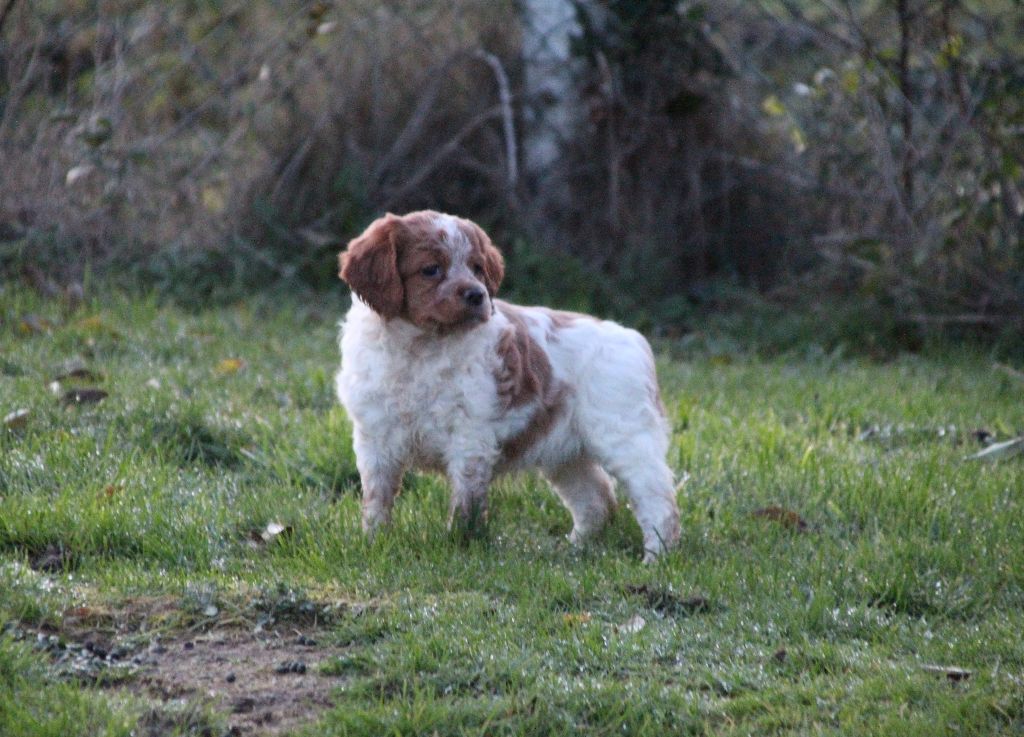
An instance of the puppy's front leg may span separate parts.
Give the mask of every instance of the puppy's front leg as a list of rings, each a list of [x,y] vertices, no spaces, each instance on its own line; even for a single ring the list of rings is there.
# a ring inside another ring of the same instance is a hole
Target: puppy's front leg
[[[371,539],[379,527],[390,522],[393,504],[399,490],[404,469],[400,460],[391,455],[382,452],[359,433],[355,433],[354,444],[358,471],[360,475],[362,490],[362,529]]]
[[[452,490],[448,523],[448,529],[463,537],[479,536],[484,531],[487,520],[487,492],[493,474],[492,464],[481,459],[469,459],[449,463],[448,475]]]

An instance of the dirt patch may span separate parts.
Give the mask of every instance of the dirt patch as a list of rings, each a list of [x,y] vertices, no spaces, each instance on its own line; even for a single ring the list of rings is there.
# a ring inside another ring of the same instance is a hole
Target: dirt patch
[[[262,633],[256,634],[237,631],[211,631],[193,638],[160,641],[133,657],[137,675],[124,688],[145,697],[178,704],[200,701],[226,716],[233,734],[274,735],[310,722],[333,704],[332,693],[341,683],[341,678],[320,673],[320,664],[335,654],[338,648],[320,646],[315,635]]]

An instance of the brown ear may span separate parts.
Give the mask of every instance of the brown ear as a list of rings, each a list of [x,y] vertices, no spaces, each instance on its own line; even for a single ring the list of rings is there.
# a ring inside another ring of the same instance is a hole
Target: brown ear
[[[476,224],[467,220],[470,229],[472,241],[482,250],[484,275],[483,280],[490,296],[494,297],[497,293],[504,276],[504,262],[502,254],[492,243],[488,235]]]
[[[491,244],[488,238],[487,244],[484,249],[485,257],[484,264],[485,280],[485,284],[491,297],[494,297],[497,293],[504,276],[504,262],[503,257],[499,250]]]
[[[404,300],[404,291],[398,268],[397,230],[401,219],[389,213],[373,222],[362,235],[350,241],[346,250],[339,255],[340,270],[339,275],[370,308],[385,318],[392,318],[400,315]]]

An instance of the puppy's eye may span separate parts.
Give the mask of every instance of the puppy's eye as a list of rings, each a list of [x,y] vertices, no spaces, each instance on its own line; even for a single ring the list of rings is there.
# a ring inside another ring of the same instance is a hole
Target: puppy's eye
[[[479,264],[474,264],[472,268],[475,275],[479,276],[483,276],[484,271],[483,267]]]
[[[423,276],[428,277],[435,277],[439,275],[441,271],[440,266],[435,264],[432,264],[421,268],[420,272]]]

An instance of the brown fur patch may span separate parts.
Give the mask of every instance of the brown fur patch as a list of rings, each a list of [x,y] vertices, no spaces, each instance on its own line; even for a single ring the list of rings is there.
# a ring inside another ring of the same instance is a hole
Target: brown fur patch
[[[501,359],[501,369],[497,377],[499,395],[508,407],[521,406],[545,395],[553,380],[552,366],[545,351],[532,337],[520,309],[500,300],[495,306],[512,324],[502,335],[497,346],[497,351]]]
[[[397,216],[390,214],[376,220],[358,237],[349,242],[347,250],[339,255],[339,275],[364,302],[386,319],[400,315],[404,300],[404,290],[398,269],[398,244],[396,238],[396,229],[401,220]]]
[[[467,236],[473,249],[475,258],[478,259],[483,271],[483,280],[488,292],[492,298],[496,295],[504,274],[504,262],[500,251],[495,247],[485,232],[473,222],[462,218],[456,218],[459,226]]]
[[[590,315],[575,312],[560,310],[556,310],[545,307],[537,307],[536,309],[546,316],[552,322],[547,332],[547,337],[551,340],[558,340],[558,331],[571,327],[581,321],[587,321],[598,322],[598,319]]]
[[[551,364],[545,351],[531,336],[521,311],[512,305],[498,300],[496,307],[512,324],[501,337],[497,349],[501,362],[500,370],[496,375],[499,396],[508,408],[518,407],[534,402],[540,403],[526,428],[503,444],[502,457],[505,462],[512,462],[521,456],[535,443],[547,434],[563,410],[567,387],[555,380]]]
[[[506,464],[513,463],[523,456],[531,447],[548,434],[565,409],[565,399],[569,389],[562,383],[553,388],[535,412],[526,428],[516,435],[504,442],[501,449],[501,461]]]

